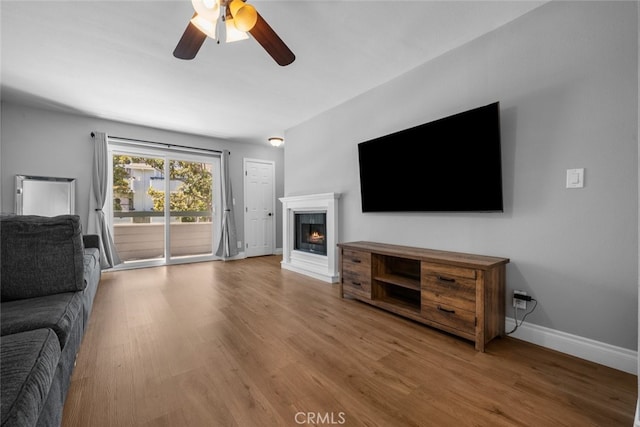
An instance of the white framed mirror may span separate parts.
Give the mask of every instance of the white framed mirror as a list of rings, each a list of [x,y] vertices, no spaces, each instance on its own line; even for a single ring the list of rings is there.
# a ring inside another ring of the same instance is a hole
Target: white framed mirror
[[[46,177],[25,175],[16,175],[16,214],[21,215],[30,215],[53,216],[67,214],[75,214],[75,178]]]

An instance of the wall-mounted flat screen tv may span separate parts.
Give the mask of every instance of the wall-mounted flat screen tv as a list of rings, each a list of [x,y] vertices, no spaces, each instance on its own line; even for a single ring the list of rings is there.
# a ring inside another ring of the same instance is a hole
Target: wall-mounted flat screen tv
[[[362,212],[503,212],[503,204],[499,102],[488,105],[463,112],[358,144]]]

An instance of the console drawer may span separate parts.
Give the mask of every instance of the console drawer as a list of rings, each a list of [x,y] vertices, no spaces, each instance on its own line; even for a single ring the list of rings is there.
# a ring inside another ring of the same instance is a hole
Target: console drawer
[[[453,266],[443,266],[426,263],[422,263],[421,271],[422,275],[422,280],[421,284],[422,292],[422,298],[434,302],[452,306],[466,310],[472,311],[476,311],[476,271],[472,269],[461,268]]]
[[[343,293],[351,294],[371,299],[371,284],[370,280],[371,274],[371,254],[367,252],[362,252],[345,249],[342,250],[341,279],[343,287]]]
[[[454,266],[432,263],[423,261],[421,264],[422,274],[424,276],[434,276],[453,277],[470,279],[475,281],[477,277],[477,272],[474,268],[469,268]]]
[[[476,319],[475,315],[475,311],[469,311],[445,304],[423,300],[421,307],[421,315],[427,320],[441,324],[469,334],[475,334]]]
[[[342,268],[357,271],[363,271],[370,275],[371,261],[371,254],[367,252],[355,251],[346,249],[342,249]]]
[[[355,275],[351,272],[347,271],[343,271],[342,276],[343,293],[353,294],[364,297],[371,299],[371,286],[370,281],[366,278],[360,275]]]

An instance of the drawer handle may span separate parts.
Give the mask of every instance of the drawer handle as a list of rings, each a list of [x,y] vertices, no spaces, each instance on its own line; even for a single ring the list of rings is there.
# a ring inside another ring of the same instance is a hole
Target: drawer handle
[[[455,310],[451,310],[447,309],[444,308],[439,305],[438,304],[437,309],[440,311],[450,314],[455,314]]]
[[[353,282],[353,281],[351,282],[352,284],[353,285],[361,287],[361,283],[357,282]]]
[[[437,278],[439,281],[451,283],[455,283],[456,280],[452,278],[449,278],[441,276],[437,276]]]
[[[355,263],[361,263],[361,260],[357,259],[352,259],[352,262]]]

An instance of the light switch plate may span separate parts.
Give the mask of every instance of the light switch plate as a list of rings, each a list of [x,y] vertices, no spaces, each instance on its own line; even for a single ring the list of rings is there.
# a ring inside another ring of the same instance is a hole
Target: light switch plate
[[[578,168],[576,169],[567,169],[566,176],[566,188],[584,188],[584,168]]]

